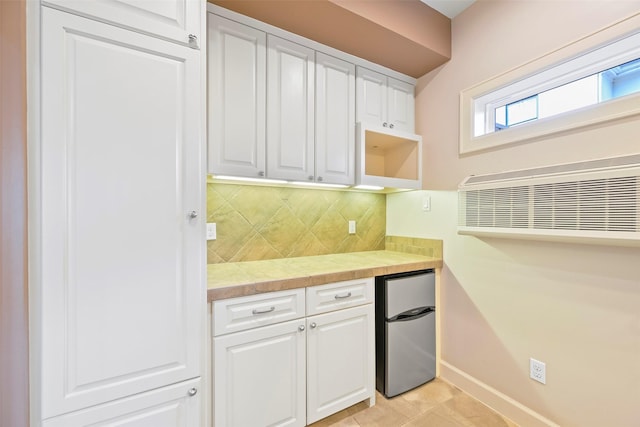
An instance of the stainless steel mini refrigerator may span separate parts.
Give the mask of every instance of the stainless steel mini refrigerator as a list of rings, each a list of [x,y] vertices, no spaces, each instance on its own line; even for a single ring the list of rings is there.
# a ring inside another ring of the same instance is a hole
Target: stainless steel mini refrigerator
[[[435,377],[436,369],[435,314],[435,274],[433,270],[421,270],[421,271],[376,277],[375,289],[376,319],[376,388],[387,397],[392,397],[430,381]]]

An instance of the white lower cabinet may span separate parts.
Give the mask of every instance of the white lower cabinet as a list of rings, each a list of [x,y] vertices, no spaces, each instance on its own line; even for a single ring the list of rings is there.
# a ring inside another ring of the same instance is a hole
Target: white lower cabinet
[[[213,427],[305,426],[368,398],[371,406],[375,400],[373,279],[363,279],[306,288],[306,293],[299,289],[217,301],[213,305]],[[243,326],[244,330],[228,333],[229,328],[224,324],[230,322]],[[295,315],[297,319],[271,324],[276,319]],[[305,318],[303,309],[306,298],[306,314],[315,314]]]
[[[257,426],[305,426],[305,332],[304,319],[290,321],[214,338],[213,342],[214,400],[214,426]]]
[[[45,420],[41,426],[46,427],[75,427],[96,426],[143,427],[176,426],[187,427],[200,425],[200,396],[198,392],[200,388],[200,379],[198,378],[147,392],[138,394],[131,397],[96,406],[83,410]]]
[[[307,423],[310,424],[366,399],[371,399],[374,391],[374,331],[372,327],[374,320],[373,303],[361,306],[309,317],[307,319]]]

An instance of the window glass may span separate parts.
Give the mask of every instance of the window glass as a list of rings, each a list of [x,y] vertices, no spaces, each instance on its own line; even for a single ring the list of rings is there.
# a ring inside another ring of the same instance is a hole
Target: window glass
[[[538,95],[521,100],[506,105],[506,117],[507,127],[512,126],[533,120],[538,118]]]
[[[540,118],[548,117],[598,103],[598,75],[593,75],[544,92],[539,94],[540,104]]]
[[[577,80],[501,106],[495,109],[495,117],[494,130],[496,131],[504,129],[537,119],[550,117],[630,94],[640,92],[640,58]]]
[[[619,97],[638,92],[640,92],[640,58],[615,67],[611,68],[601,73],[601,87],[603,92],[602,100],[605,100]]]

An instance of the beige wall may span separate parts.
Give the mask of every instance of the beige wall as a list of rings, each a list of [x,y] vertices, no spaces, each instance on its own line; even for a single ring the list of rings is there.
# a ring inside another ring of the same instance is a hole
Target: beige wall
[[[0,426],[27,426],[29,419],[28,327],[27,276],[27,180],[26,131],[26,1],[1,0],[0,5]]]
[[[458,157],[458,101],[459,91],[563,46],[631,14],[640,12],[640,2],[624,1],[479,1],[453,20],[453,60],[421,79],[417,100],[417,126],[425,142],[425,191],[389,195],[387,199],[387,234],[444,239],[444,268],[442,274],[442,358],[441,375],[525,426],[535,425],[588,426],[640,426],[640,249],[514,240],[476,238],[456,235],[457,196],[455,190],[459,182],[468,175],[640,152],[640,121],[636,119],[534,142],[467,156]],[[529,356],[547,363],[547,385],[538,384],[528,378]],[[421,200],[428,195],[432,198],[432,212],[421,211]]]
[[[465,176],[472,174],[491,173],[497,170],[518,169],[640,152],[640,144],[637,138],[638,127],[637,120],[618,123],[612,126],[599,127],[586,131],[523,144],[517,144],[477,154],[458,156],[458,112],[460,91],[482,82],[571,43],[634,13],[640,13],[640,1],[555,0],[551,1],[529,0],[481,0],[453,19],[452,27],[452,60],[418,80],[416,105],[416,126],[424,141],[424,159],[423,188],[453,190]]]

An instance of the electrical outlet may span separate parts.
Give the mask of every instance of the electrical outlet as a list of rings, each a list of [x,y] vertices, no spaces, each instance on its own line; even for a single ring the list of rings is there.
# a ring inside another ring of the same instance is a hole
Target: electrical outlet
[[[206,226],[206,239],[207,241],[212,240],[216,240],[217,231],[216,228],[216,223],[207,223]]]
[[[356,221],[354,220],[349,220],[348,223],[348,228],[349,234],[355,234],[356,232]]]
[[[542,362],[532,358],[530,358],[530,378],[543,384],[546,384],[546,365]]]

